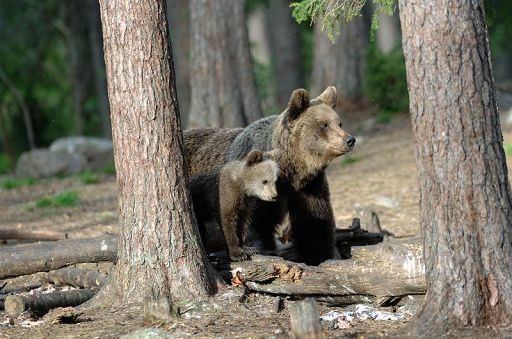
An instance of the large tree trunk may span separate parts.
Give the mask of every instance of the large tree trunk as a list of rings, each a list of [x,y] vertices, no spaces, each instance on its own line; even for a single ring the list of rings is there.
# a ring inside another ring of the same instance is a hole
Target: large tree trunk
[[[165,11],[165,1],[100,0],[103,28],[108,89],[110,101],[119,204],[120,232],[118,247],[118,260],[111,281],[95,300],[110,298],[111,303],[140,302],[147,297],[154,300],[170,297],[175,300],[209,295],[215,292],[214,273],[203,251],[188,192],[182,147],[182,133],[180,125],[178,103],[176,98],[175,79]]]
[[[412,125],[415,134],[420,193],[420,210],[428,292],[421,312],[410,333],[414,335],[442,335],[448,328],[506,323],[512,321],[512,253],[510,232],[512,225],[512,203],[496,101],[495,85],[492,77],[483,3],[479,1],[439,1],[399,0],[403,38],[403,46],[406,62]]]
[[[110,121],[110,115],[107,88],[105,76],[105,68],[103,50],[103,44],[101,28],[99,5],[97,0],[87,0],[85,4],[88,28],[88,33],[92,64],[92,75],[94,78],[94,84],[97,100],[97,106],[101,127],[101,135],[106,138],[111,138],[112,131]]]
[[[271,51],[274,71],[276,77],[277,97],[277,104],[281,107],[286,107],[292,91],[298,88],[304,87],[304,82],[302,70],[302,59],[300,35],[300,27],[291,15],[290,0],[274,0],[269,2],[266,15],[267,28]]]
[[[245,1],[215,0],[191,0],[190,5],[192,38],[191,39],[191,103],[188,127],[233,127],[244,126],[262,117],[262,113],[256,89],[252,66],[244,8]]]
[[[356,101],[362,94],[362,85],[365,66],[364,55],[369,43],[369,25],[365,17],[361,15],[346,23],[340,18],[340,34],[336,39],[334,45],[329,39],[326,33],[321,31],[321,20],[317,20],[314,29],[315,40],[312,77],[312,93],[318,95],[328,86],[334,85],[338,90],[338,101]]]
[[[181,122],[182,126],[186,125],[190,108],[190,72],[189,68],[190,64],[190,39],[189,0],[167,0],[167,14],[169,22],[169,26],[172,45],[174,46],[173,56],[175,67],[177,95],[180,106]]]

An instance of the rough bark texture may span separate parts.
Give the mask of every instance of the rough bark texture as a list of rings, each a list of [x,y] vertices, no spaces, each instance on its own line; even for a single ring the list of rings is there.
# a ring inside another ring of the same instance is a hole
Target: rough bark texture
[[[186,128],[186,124],[188,120],[188,116],[190,109],[190,72],[189,68],[190,62],[190,25],[189,0],[167,0],[167,14],[169,21],[169,26],[172,45],[174,46],[173,55],[175,69],[177,94],[180,107],[181,121],[183,128]]]
[[[312,77],[312,94],[316,95],[321,93],[328,86],[333,85],[338,89],[338,101],[352,101],[356,100],[361,96],[363,76],[365,67],[364,58],[364,54],[369,42],[369,27],[368,23],[363,16],[358,16],[348,23],[340,22],[340,34],[336,39],[334,45],[329,39],[326,32],[322,32],[320,24],[321,20],[317,20],[314,29],[315,40]]]
[[[203,0],[190,0],[191,24],[191,103],[188,127],[237,127],[244,126],[262,117],[262,113],[254,79],[244,8],[245,1],[217,0],[213,1]]]
[[[107,261],[114,261],[116,254],[116,242],[114,237],[109,235],[100,237],[88,239],[77,239],[63,240],[55,242],[6,247],[0,249],[0,279],[29,274],[37,272],[54,270],[63,267],[79,263]]]
[[[103,28],[108,89],[110,101],[119,204],[120,232],[117,264],[110,284],[99,293],[115,302],[141,302],[145,296],[155,300],[167,297],[178,299],[205,296],[214,292],[213,271],[202,249],[198,230],[191,205],[191,199],[188,191],[182,149],[182,133],[179,120],[179,112],[175,86],[175,77],[169,39],[164,0],[152,1],[100,0]]]
[[[278,107],[286,107],[290,96],[293,91],[298,88],[304,87],[304,82],[302,70],[302,59],[300,33],[300,27],[291,15],[290,0],[274,0],[269,2],[266,12],[266,21],[267,35],[269,39],[274,73],[276,78],[277,96],[277,101]]]
[[[428,290],[422,310],[411,334],[430,335],[442,333],[449,327],[455,327],[510,323],[512,313],[511,244],[512,210],[511,197],[496,101],[495,85],[492,77],[483,3],[479,1],[429,1],[399,0],[403,38],[403,46],[406,62],[412,124],[415,135],[420,194],[420,212]]]

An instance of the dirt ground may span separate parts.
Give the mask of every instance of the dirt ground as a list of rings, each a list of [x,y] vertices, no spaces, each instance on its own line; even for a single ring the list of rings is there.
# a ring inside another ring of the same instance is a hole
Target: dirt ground
[[[344,119],[345,129],[357,137],[356,149],[348,158],[336,160],[328,169],[331,197],[337,224],[341,228],[348,227],[358,208],[369,208],[377,212],[383,228],[398,237],[419,235],[418,208],[418,195],[413,138],[407,114],[396,116],[389,124],[378,124],[366,114],[358,115],[354,113]],[[166,323],[143,323],[138,306],[113,312],[109,317],[96,318],[92,316],[77,324],[52,324],[48,321],[26,327],[9,325],[4,315],[0,311],[0,337],[22,338],[57,337],[80,337],[101,338],[118,337],[139,328],[150,326],[162,328],[175,336],[214,337],[286,337],[289,327],[288,309],[292,302],[285,302],[285,309],[278,314],[273,311],[274,297],[252,294],[240,302],[243,292],[240,287],[231,287],[227,293],[213,300],[207,313]],[[0,190],[0,228],[17,226],[26,229],[58,230],[68,232],[71,239],[118,232],[115,176],[100,174],[97,184],[85,185],[75,177],[37,181],[34,185],[8,190]],[[397,332],[406,325],[407,321],[354,321],[350,328],[333,330],[324,325],[324,329],[330,337],[387,336]],[[39,198],[71,189],[76,190],[81,200],[77,206],[61,208],[35,208],[31,204]],[[503,128],[506,145],[512,143],[512,127]],[[339,309],[320,304],[320,314]],[[512,156],[507,159],[510,177],[512,165]]]

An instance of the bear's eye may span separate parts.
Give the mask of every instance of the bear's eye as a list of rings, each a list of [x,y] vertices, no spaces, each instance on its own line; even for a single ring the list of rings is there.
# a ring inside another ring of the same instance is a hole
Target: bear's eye
[[[267,185],[268,184],[268,180],[263,180],[262,184],[263,182],[263,185]]]
[[[342,126],[342,123],[340,122],[339,121],[338,125],[341,129]]]
[[[321,127],[322,131],[323,130],[327,129],[329,125],[327,124],[329,123],[326,122],[322,123],[320,127]]]

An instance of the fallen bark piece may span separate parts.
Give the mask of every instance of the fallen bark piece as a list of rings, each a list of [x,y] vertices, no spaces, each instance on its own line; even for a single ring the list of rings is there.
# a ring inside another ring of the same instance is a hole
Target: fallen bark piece
[[[0,231],[0,240],[6,240],[10,239],[15,240],[28,240],[53,241],[62,240],[67,238],[67,233],[63,232],[54,231],[46,230],[28,230],[17,228],[12,228],[8,229],[2,228]]]
[[[349,302],[370,302],[387,297],[396,297],[408,295],[422,294],[426,293],[426,286],[421,246],[418,242],[414,241],[393,240],[388,242],[370,246],[356,247],[352,250],[352,258],[345,260],[329,260],[317,267],[288,261],[277,257],[253,256],[253,260],[229,264],[232,272],[236,272],[249,290],[277,295],[294,295],[324,297],[328,296],[341,298],[331,298],[331,301],[339,300]]]
[[[42,243],[26,245],[4,247],[0,249],[0,279],[19,276],[39,272],[53,270],[79,263],[107,261],[115,261],[117,254],[117,236],[111,235],[106,235],[101,237],[85,239],[62,240],[50,243]]]
[[[320,338],[324,338],[324,334],[322,332],[320,324],[320,319],[315,300],[312,298],[306,298],[306,299],[296,302],[290,310],[290,328],[292,337],[297,338],[309,338],[313,339]]]
[[[59,307],[77,306],[92,298],[97,291],[97,289],[80,289],[78,290],[62,291],[45,294],[41,294],[36,296],[29,296],[13,295],[7,296],[4,303],[5,311],[7,315],[14,318],[26,311],[28,311],[34,316],[39,317],[45,314],[50,310]]]

